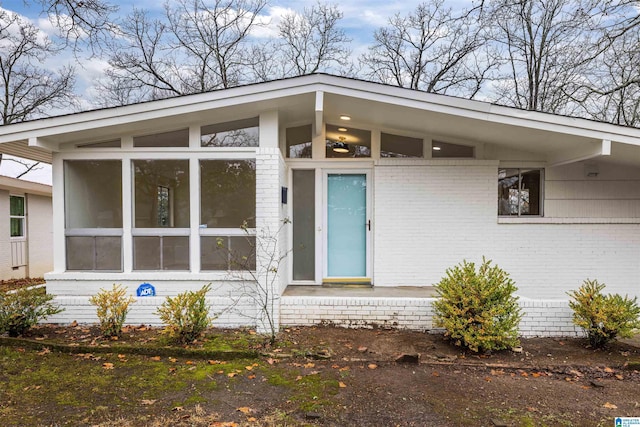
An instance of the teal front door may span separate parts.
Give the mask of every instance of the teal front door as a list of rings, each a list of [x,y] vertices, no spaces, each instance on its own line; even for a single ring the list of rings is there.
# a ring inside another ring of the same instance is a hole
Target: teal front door
[[[327,179],[327,278],[359,278],[367,276],[367,235],[369,227],[367,212],[367,175],[363,173],[328,173]]]

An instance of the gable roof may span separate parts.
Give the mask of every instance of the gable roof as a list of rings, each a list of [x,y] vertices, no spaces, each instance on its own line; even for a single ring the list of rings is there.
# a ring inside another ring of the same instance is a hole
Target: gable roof
[[[579,160],[597,155],[610,155],[618,161],[640,165],[640,129],[577,118],[524,110],[487,103],[324,74],[308,75],[123,106],[39,119],[0,127],[0,152],[47,162],[51,161],[51,152],[56,151],[61,143],[99,142],[119,137],[124,134],[142,134],[185,127],[191,124],[214,123],[254,116],[269,110],[277,110],[281,121],[286,123],[323,121],[337,123],[339,114],[349,114],[353,125],[374,123],[381,128],[475,141],[494,143],[523,151],[546,153],[550,164]]]

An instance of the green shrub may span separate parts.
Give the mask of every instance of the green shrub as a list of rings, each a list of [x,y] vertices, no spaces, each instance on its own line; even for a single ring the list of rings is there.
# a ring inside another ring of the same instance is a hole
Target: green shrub
[[[507,273],[497,266],[490,267],[491,262],[484,259],[478,271],[474,264],[466,261],[446,271],[446,276],[435,286],[439,297],[434,303],[434,325],[445,328],[445,335],[457,345],[465,347],[475,352],[497,350],[508,348],[519,345],[518,334],[518,326],[522,316],[517,297],[513,295],[517,289]]]
[[[120,336],[128,312],[131,304],[135,303],[135,299],[131,296],[127,296],[127,290],[120,285],[113,284],[113,288],[110,290],[101,289],[99,293],[90,298],[89,302],[97,307],[97,315],[100,322],[100,327],[103,335],[107,337]]]
[[[40,321],[51,315],[58,314],[64,310],[51,302],[55,296],[46,293],[44,289],[36,288],[21,288],[17,290],[6,292],[0,292],[0,333],[8,333],[10,337],[16,337],[23,334],[29,329],[34,326]]]
[[[605,346],[609,341],[614,339],[618,336],[625,338],[631,337],[635,329],[640,329],[640,308],[637,303],[637,298],[631,299],[627,296],[623,297],[618,294],[613,294],[604,295],[601,291],[605,288],[605,284],[600,284],[595,280],[586,280],[579,289],[567,294],[574,299],[568,303],[573,311],[573,323],[584,330],[592,346],[598,348]]]
[[[162,321],[166,326],[163,332],[167,334],[170,339],[183,343],[190,343],[196,340],[210,325],[212,320],[209,316],[209,307],[206,303],[206,295],[211,289],[211,285],[209,284],[197,291],[189,291],[181,293],[174,297],[167,297],[165,301],[156,311]]]

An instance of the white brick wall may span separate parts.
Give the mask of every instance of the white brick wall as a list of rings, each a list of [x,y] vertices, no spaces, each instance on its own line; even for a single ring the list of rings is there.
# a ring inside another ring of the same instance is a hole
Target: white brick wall
[[[374,281],[376,286],[422,286],[437,283],[448,268],[465,259],[479,263],[483,254],[511,274],[523,297],[542,299],[567,299],[566,292],[578,288],[585,279],[590,278],[606,283],[608,291],[640,296],[640,223],[606,224],[591,220],[578,221],[574,224],[554,224],[550,217],[543,218],[550,223],[499,223],[497,215],[497,161],[425,161],[393,164],[388,162],[375,167],[374,203],[375,217]]]
[[[433,321],[433,298],[386,298],[340,297],[288,296],[282,296],[280,317],[282,326],[305,326],[322,323],[327,323],[347,327],[389,327],[416,330],[434,330]],[[579,336],[582,332],[572,324],[572,313],[567,300],[539,300],[521,299],[519,303],[523,311],[523,317],[520,323],[520,335],[528,337],[539,336]]]
[[[28,194],[27,199],[28,214],[27,219],[28,241],[28,272],[31,277],[42,277],[53,269],[52,205],[52,201],[51,197]]]

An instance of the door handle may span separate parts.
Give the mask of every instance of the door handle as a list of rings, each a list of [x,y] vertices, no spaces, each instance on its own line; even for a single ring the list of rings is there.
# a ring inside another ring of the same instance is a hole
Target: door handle
[[[368,229],[368,231],[371,231],[371,220],[368,220],[366,224],[366,225]]]

